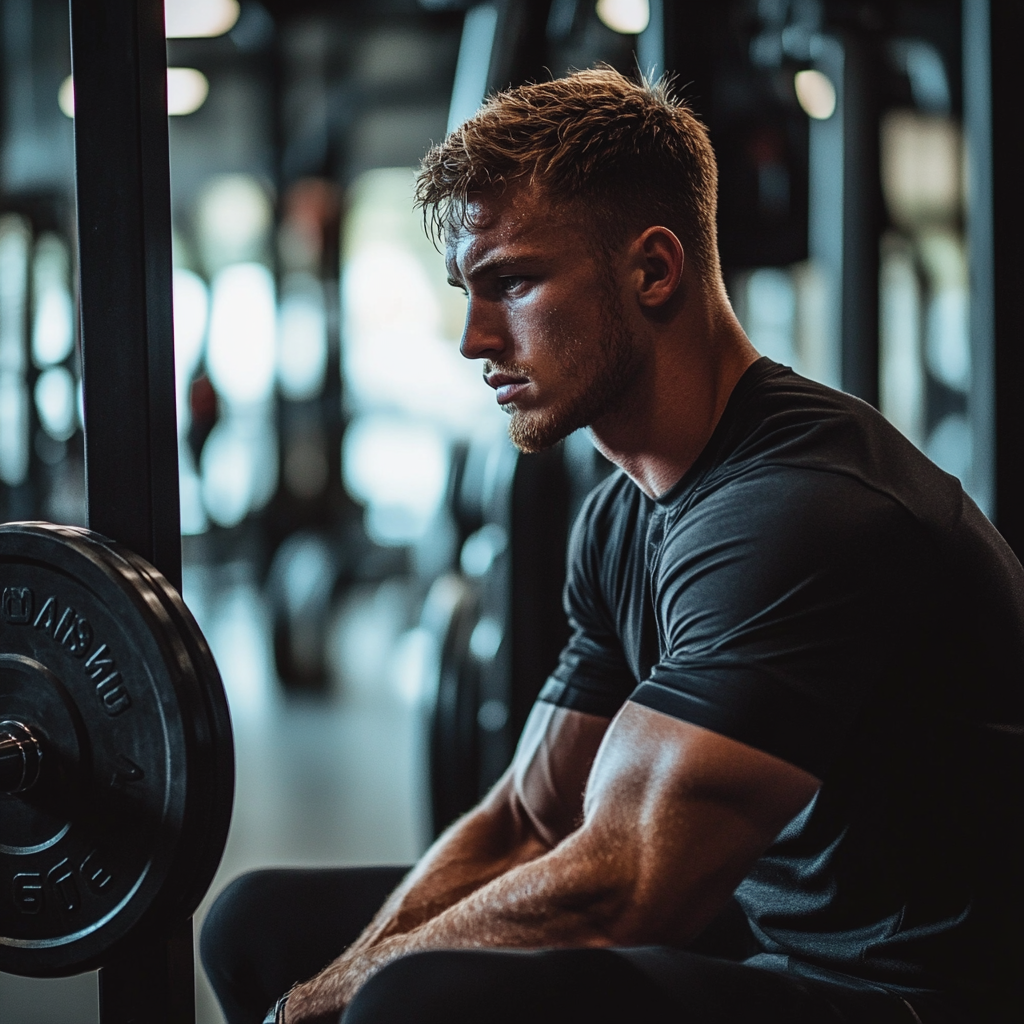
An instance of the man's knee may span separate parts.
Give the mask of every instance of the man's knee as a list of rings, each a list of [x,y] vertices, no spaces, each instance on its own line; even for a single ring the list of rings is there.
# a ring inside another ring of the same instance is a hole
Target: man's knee
[[[210,978],[227,976],[233,973],[232,968],[240,961],[246,959],[249,946],[258,932],[258,925],[266,903],[267,890],[273,871],[256,871],[241,876],[232,881],[218,896],[206,916],[200,936],[200,956],[205,969]]]
[[[200,949],[203,965],[230,1022],[262,1018],[267,1006],[291,986],[314,975],[356,939],[405,872],[405,867],[322,869],[268,869],[245,874],[231,882],[214,902],[203,927]]]

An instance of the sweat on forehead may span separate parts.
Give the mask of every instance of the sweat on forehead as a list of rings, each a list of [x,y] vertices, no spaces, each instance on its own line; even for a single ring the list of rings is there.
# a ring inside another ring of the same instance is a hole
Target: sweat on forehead
[[[555,225],[562,231],[590,236],[596,225],[595,215],[584,203],[551,196],[540,186],[525,181],[513,185],[499,193],[475,192],[456,210],[452,212],[444,223],[440,239],[447,247],[468,235],[496,234],[506,241],[531,234],[538,229]]]

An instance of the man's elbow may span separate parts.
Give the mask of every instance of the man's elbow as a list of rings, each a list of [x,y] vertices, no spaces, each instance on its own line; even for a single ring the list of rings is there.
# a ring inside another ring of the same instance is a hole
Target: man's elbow
[[[627,946],[650,945],[685,945],[694,940],[717,915],[728,900],[735,886],[735,881],[706,876],[699,885],[681,887],[675,878],[662,874],[645,878],[642,870],[630,881],[622,880],[614,889],[609,889],[595,909],[601,932],[608,940],[604,945]]]
[[[623,844],[596,844],[600,852],[591,857],[579,857],[574,867],[574,883],[565,890],[564,907],[581,919],[580,934],[587,937],[583,944],[597,946],[630,946],[654,944],[676,944],[695,936],[716,913],[720,902],[716,894],[709,892],[707,901],[700,892],[681,893],[671,877],[666,877],[664,870],[653,870],[638,851]],[[570,839],[559,848],[567,853],[574,844]],[[585,838],[578,832],[575,838]]]
[[[592,944],[604,946],[674,945],[696,935],[700,930],[699,926],[688,927],[690,914],[666,913],[665,900],[641,896],[636,886],[624,886],[615,893],[610,893],[593,907],[591,916],[595,933],[601,940]]]
[[[565,864],[559,895],[560,910],[578,921],[578,944],[590,946],[634,945],[644,942],[645,899],[638,884],[640,873],[628,851],[617,845],[592,842],[586,826],[557,846],[553,854]]]

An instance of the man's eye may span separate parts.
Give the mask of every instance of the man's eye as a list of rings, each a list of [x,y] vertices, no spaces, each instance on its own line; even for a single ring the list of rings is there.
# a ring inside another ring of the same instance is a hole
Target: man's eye
[[[514,292],[527,280],[521,276],[512,275],[499,277],[499,287],[501,291],[505,293]]]

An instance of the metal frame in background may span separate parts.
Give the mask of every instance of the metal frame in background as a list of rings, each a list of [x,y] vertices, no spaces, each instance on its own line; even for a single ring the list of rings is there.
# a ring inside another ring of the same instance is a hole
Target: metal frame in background
[[[963,49],[964,123],[968,168],[968,231],[972,376],[969,407],[974,445],[974,478],[971,492],[1020,558],[1024,558],[1024,389],[1024,313],[1020,298],[1020,240],[1024,233],[1024,143],[1019,128],[1022,93],[1019,50],[1024,21],[1024,8],[1018,0],[963,0]]]
[[[126,546],[156,566],[178,589],[182,583],[171,286],[171,222],[163,0],[71,0],[72,61],[75,87],[75,144],[88,512],[89,527]]]
[[[848,30],[831,30],[825,35],[813,67],[825,73],[836,87],[836,110],[828,120],[809,120],[809,254],[825,276],[830,316],[830,346],[833,363],[824,382],[879,406],[879,240],[881,233],[879,170],[879,114],[872,63],[873,54],[867,40]]]
[[[172,317],[171,222],[163,0],[70,0],[72,61],[75,87],[75,142],[88,526],[132,550],[154,565],[180,591],[181,562]],[[190,918],[174,926],[171,935],[140,935],[100,971],[100,1017],[103,1024],[195,1024],[195,1006],[192,922]]]

